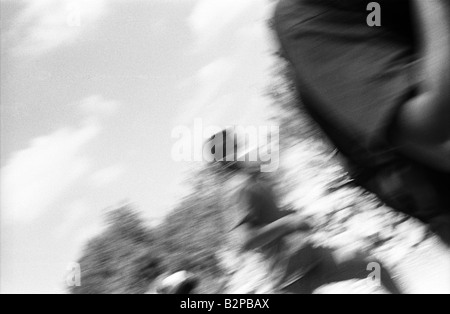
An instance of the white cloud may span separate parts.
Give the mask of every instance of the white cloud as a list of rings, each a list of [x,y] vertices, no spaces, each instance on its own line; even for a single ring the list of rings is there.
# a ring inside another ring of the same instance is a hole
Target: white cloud
[[[200,106],[208,102],[218,94],[225,83],[231,79],[236,66],[234,60],[227,58],[220,58],[198,70],[197,79],[200,85],[199,96],[195,101]]]
[[[216,38],[224,30],[230,31],[230,24],[243,14],[248,9],[260,1],[261,0],[199,0],[188,20],[189,24],[191,28],[197,36],[200,43],[204,43],[212,38]]]
[[[93,187],[100,188],[104,187],[119,180],[121,176],[125,173],[125,168],[119,165],[115,165],[101,170],[96,172],[91,176],[90,180]]]
[[[1,203],[3,217],[7,223],[27,223],[32,221],[48,210],[50,206],[62,196],[64,192],[87,172],[89,165],[88,159],[81,155],[80,152],[84,146],[96,138],[100,130],[99,126],[95,124],[88,124],[78,129],[66,128],[59,130],[52,134],[34,139],[29,148],[16,153],[2,170],[1,185],[1,192],[2,196]]]
[[[232,78],[236,68],[235,60],[231,58],[220,58],[200,69],[194,79],[195,85],[199,87],[194,98],[190,100],[185,104],[176,120],[176,124],[184,124],[189,123],[198,117],[202,117],[205,113],[205,108],[212,103],[219,97],[221,97],[222,90],[225,84]]]
[[[210,0],[199,0],[189,18],[189,25],[199,41],[195,43],[195,53],[210,55],[212,50],[216,57],[214,61],[200,69],[195,77],[189,81],[196,90],[196,94],[184,104],[179,116],[174,122],[178,125],[189,125],[196,118],[202,118],[205,124],[223,125],[260,122],[264,120],[261,116],[265,113],[263,93],[269,77],[266,71],[269,67],[273,58],[268,52],[271,48],[270,36],[266,22],[273,10],[273,4],[258,0],[232,0],[228,1]],[[219,39],[232,34],[225,43]],[[210,48],[214,43],[214,49]]]
[[[118,110],[119,102],[108,100],[98,95],[82,99],[76,106],[86,115],[85,120],[81,127],[77,128],[66,127],[57,131],[52,134],[34,139],[31,143],[30,147],[14,154],[9,162],[1,171],[1,206],[6,219],[9,223],[22,222],[26,223],[34,220],[47,210],[56,201],[79,179],[86,175],[89,165],[89,159],[82,154],[83,147],[93,141],[100,134],[101,126],[98,117],[113,114]],[[112,167],[99,172],[93,178],[93,182],[98,185],[110,183],[121,175],[122,169],[118,167]]]
[[[27,0],[23,9],[18,15],[14,21],[12,27],[6,35],[6,40],[13,48],[12,53],[20,55],[35,56],[41,55],[63,45],[72,43],[78,39],[83,33],[94,28],[96,22],[102,17],[106,10],[107,6],[107,0]]]
[[[119,103],[116,101],[106,99],[99,95],[94,95],[85,99],[80,102],[79,106],[82,112],[88,116],[91,117],[109,116],[114,114],[118,112],[119,107]]]

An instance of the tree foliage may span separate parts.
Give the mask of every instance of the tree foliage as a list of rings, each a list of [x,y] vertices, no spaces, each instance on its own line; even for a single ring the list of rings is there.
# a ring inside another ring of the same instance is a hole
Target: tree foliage
[[[137,293],[145,293],[148,286],[162,271],[161,255],[157,247],[157,238],[156,233],[146,227],[142,219],[129,206],[125,206],[109,213],[107,219],[107,227],[105,231],[88,243],[79,262],[81,269],[81,287],[71,287],[70,293],[78,294]]]

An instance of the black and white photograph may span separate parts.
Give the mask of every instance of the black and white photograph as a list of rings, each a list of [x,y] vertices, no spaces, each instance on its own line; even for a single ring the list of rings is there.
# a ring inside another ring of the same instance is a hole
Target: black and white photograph
[[[281,311],[288,304],[280,296],[323,294],[450,294],[450,0],[1,0],[0,164],[0,294],[146,294],[168,310],[209,312],[241,310]]]

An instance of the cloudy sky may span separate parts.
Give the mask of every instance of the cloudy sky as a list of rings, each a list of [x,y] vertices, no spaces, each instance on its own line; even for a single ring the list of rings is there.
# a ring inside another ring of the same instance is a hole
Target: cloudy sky
[[[181,189],[179,183],[186,165],[172,160],[171,153],[174,141],[171,137],[172,130],[179,125],[191,126],[195,118],[202,118],[205,124],[220,125],[264,123],[266,100],[262,96],[269,79],[273,44],[265,23],[273,8],[273,2],[264,0],[1,0],[1,259],[1,292],[64,292],[64,272],[70,263],[76,260],[83,243],[98,232],[105,209],[130,201],[149,218],[159,218],[168,212],[179,196]]]

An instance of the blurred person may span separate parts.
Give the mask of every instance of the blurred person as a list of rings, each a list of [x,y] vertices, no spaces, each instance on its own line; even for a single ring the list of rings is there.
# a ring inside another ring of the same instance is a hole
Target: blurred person
[[[446,244],[450,246],[450,2],[446,0],[377,0],[381,8],[381,26],[370,27],[367,21],[369,0],[280,0],[275,13],[274,24],[284,56],[291,64],[295,75],[296,85],[304,106],[341,152],[340,156],[349,173],[357,184],[374,193],[388,205],[426,223]]]
[[[206,147],[215,154],[215,164],[222,170],[222,174],[227,181],[237,185],[237,200],[240,216],[245,217],[232,229],[243,228],[246,237],[241,247],[243,251],[256,250],[262,253],[270,263],[272,272],[277,276],[277,288],[281,293],[310,294],[323,285],[354,279],[367,279],[370,273],[367,268],[370,263],[382,264],[378,261],[361,252],[354,252],[354,254],[341,255],[330,249],[318,246],[307,240],[309,234],[313,232],[313,227],[293,210],[281,210],[277,204],[277,199],[270,185],[263,179],[259,161],[241,161],[253,148],[242,151],[237,146],[236,134],[230,128],[213,136]],[[401,294],[400,290],[387,269],[383,269],[380,280],[382,285],[390,292],[394,294]],[[290,247],[285,240],[288,236],[296,233],[304,235],[292,253]]]

